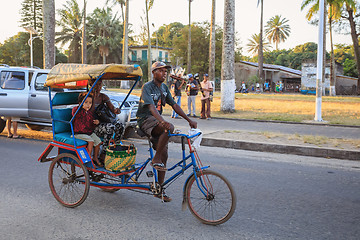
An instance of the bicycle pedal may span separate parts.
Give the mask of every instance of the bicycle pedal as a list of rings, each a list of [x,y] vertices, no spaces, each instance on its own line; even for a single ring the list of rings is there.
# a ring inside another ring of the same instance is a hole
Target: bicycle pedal
[[[154,173],[151,171],[147,171],[146,174],[148,178],[149,176],[149,178],[154,176]]]

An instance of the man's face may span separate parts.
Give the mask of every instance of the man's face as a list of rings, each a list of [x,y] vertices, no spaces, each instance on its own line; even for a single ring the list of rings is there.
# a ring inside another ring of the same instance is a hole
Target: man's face
[[[204,80],[205,82],[208,81],[209,77],[208,76],[204,76]]]
[[[160,68],[153,71],[153,75],[155,80],[162,82],[164,82],[166,80],[167,74],[167,70],[164,66],[164,68]]]

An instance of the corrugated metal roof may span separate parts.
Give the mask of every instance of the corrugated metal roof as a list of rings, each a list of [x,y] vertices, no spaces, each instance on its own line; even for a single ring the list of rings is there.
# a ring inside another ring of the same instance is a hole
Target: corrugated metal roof
[[[267,69],[269,69],[288,72],[294,74],[301,76],[301,71],[286,67],[278,65],[267,64],[263,64],[263,68],[266,70]],[[240,62],[257,67],[258,67],[258,63],[251,62],[245,61],[240,61]]]

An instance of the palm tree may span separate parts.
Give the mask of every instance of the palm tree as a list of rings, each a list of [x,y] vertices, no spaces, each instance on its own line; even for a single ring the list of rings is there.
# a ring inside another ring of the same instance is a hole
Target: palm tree
[[[235,0],[224,0],[224,30],[223,35],[222,58],[221,83],[221,111],[226,112],[235,112],[235,73],[234,69],[235,61]]]
[[[65,8],[57,10],[60,17],[58,24],[62,30],[56,33],[57,37],[55,41],[63,46],[68,43],[70,43],[69,48],[69,62],[77,63],[81,63],[81,49],[82,29],[82,25],[83,13],[80,9],[78,4],[76,0],[69,0],[62,6]]]
[[[93,12],[88,19],[89,45],[90,45],[89,52],[92,56],[91,58],[93,61],[97,59],[98,53],[102,58],[102,63],[106,64],[108,56],[111,57],[111,61],[116,62],[120,62],[120,56],[121,55],[117,54],[122,52],[121,46],[123,30],[118,17],[112,13],[112,9],[108,7],[109,8],[103,9],[96,8]]]
[[[264,78],[263,63],[263,0],[258,0],[258,7],[260,2],[261,6],[261,11],[260,28],[259,40],[258,57],[259,75],[259,76],[261,84],[262,83],[264,82]]]
[[[43,38],[44,64],[43,63],[45,69],[48,69],[52,68],[55,64],[55,0],[43,0],[43,29],[44,33]]]
[[[154,1],[155,0],[145,0],[146,12],[147,29],[148,37],[148,60],[148,81],[152,80],[151,79],[151,67],[152,63],[151,50],[151,40],[150,31],[149,16],[148,14],[153,5]]]
[[[194,0],[189,0],[189,28],[188,41],[188,45],[187,62],[187,72],[190,73],[191,73],[191,2]]]
[[[267,42],[264,38],[262,39],[264,40],[260,41],[260,37],[259,34],[253,34],[249,40],[249,43],[246,45],[249,52],[253,54],[255,57],[260,51],[259,52],[260,47],[260,43],[261,41],[263,44],[263,51],[267,52],[271,50],[270,49],[271,47],[269,42]]]
[[[289,20],[288,21],[285,17],[281,19],[281,15],[276,15],[270,19],[265,27],[265,32],[269,41],[275,43],[276,47],[276,50],[278,50],[278,44],[285,41],[289,35],[291,31],[289,25],[287,24]]]
[[[216,0],[212,0],[212,8],[211,17],[210,36],[209,57],[209,77],[210,81],[215,81],[215,12]]]
[[[86,0],[84,0],[83,15],[83,22],[82,39],[82,64],[86,64],[87,60],[87,48],[86,31]]]

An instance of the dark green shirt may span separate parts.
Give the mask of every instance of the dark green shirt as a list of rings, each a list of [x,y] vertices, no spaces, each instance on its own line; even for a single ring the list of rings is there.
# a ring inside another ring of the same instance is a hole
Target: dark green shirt
[[[161,85],[161,91],[160,88],[153,82],[155,81],[151,81],[149,82],[148,82],[142,87],[142,91],[139,105],[138,110],[136,115],[137,117],[138,124],[141,125],[144,120],[149,116],[152,115],[148,105],[152,104],[155,105],[155,106],[161,116],[162,112],[163,106],[165,106],[165,102],[171,106],[172,106],[176,103],[171,95],[171,94],[167,86],[163,83]],[[162,98],[163,100],[160,99]]]

